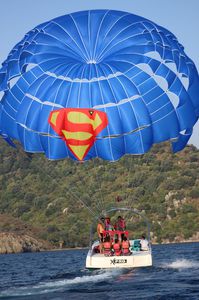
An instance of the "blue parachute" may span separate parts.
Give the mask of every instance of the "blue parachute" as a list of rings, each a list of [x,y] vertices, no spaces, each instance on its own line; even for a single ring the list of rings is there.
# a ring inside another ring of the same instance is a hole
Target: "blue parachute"
[[[38,26],[26,34],[22,41],[13,48],[0,70],[0,92],[2,96],[0,103],[0,133],[11,145],[14,140],[19,140],[26,152],[44,152],[48,159],[61,159],[67,157],[75,159],[86,160],[95,157],[114,161],[126,154],[142,154],[148,151],[154,143],[171,140],[175,152],[185,147],[192,133],[192,129],[199,116],[199,77],[194,63],[187,57],[182,46],[171,32],[146,19],[129,13],[110,10],[93,10],[74,13],[59,17]],[[66,108],[60,116],[59,129],[55,126],[59,112]],[[100,128],[102,121],[98,112],[103,113],[105,125]],[[84,108],[88,110],[85,114],[90,114],[91,118],[84,114]],[[68,130],[68,122],[72,122]]]

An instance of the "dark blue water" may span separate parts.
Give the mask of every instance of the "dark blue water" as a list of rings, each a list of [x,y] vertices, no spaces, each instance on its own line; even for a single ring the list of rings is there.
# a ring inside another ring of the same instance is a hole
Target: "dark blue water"
[[[0,299],[22,299],[37,300],[44,299],[48,300],[75,299],[107,299],[163,299],[199,299],[199,243],[189,243],[185,244],[159,245],[153,246],[153,267],[141,268],[130,270],[107,270],[89,271],[85,269],[85,261],[87,250],[74,250],[50,252],[3,255],[0,256]]]

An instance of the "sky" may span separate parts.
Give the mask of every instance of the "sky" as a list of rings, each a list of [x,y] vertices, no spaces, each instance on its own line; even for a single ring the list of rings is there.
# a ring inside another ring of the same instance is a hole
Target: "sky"
[[[176,35],[179,41],[185,48],[186,53],[195,63],[199,71],[199,0],[0,0],[0,65],[6,58],[9,52],[15,44],[19,42],[27,32],[39,24],[59,16],[76,11],[91,9],[112,9],[125,11],[133,13],[149,19],[154,22],[166,28]],[[199,122],[194,126],[194,131],[189,143],[193,144],[199,149]]]

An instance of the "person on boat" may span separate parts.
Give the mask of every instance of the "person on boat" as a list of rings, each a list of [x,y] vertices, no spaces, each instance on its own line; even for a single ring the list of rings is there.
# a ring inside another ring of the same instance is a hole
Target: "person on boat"
[[[146,239],[144,235],[143,234],[140,241],[141,249],[139,250],[144,251],[148,251],[149,247],[149,244],[147,239]]]
[[[123,217],[119,216],[118,217],[118,218],[114,226],[114,229],[118,231],[119,231],[123,232],[121,234],[121,239],[123,242],[124,236],[124,232],[126,229],[126,223]]]
[[[105,220],[105,230],[110,231],[114,230],[113,229],[113,227],[110,220],[110,217],[106,217]]]
[[[105,256],[112,256],[112,245],[109,234],[107,237],[106,235],[103,245],[103,252]]]
[[[97,231],[99,239],[100,244],[99,247],[100,253],[102,253],[103,249],[103,242],[104,238],[103,237],[103,233],[105,229],[105,225],[104,222],[105,220],[102,216],[97,225]]]
[[[119,256],[120,256],[122,251],[121,250],[121,245],[118,239],[116,238],[114,243],[113,246],[114,255]]]
[[[122,250],[122,255],[130,255],[131,253],[129,249],[130,247],[130,245],[129,240],[128,242],[126,235],[125,237],[124,235],[123,240],[121,244]]]

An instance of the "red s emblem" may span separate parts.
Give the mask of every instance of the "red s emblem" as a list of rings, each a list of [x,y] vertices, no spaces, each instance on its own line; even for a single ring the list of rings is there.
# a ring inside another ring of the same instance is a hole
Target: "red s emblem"
[[[70,150],[78,160],[82,161],[85,157],[90,149],[93,145],[96,139],[96,136],[108,125],[108,121],[106,113],[101,111],[90,109],[63,108],[63,109],[56,110],[51,112],[48,121],[56,133],[65,141],[67,145]]]

